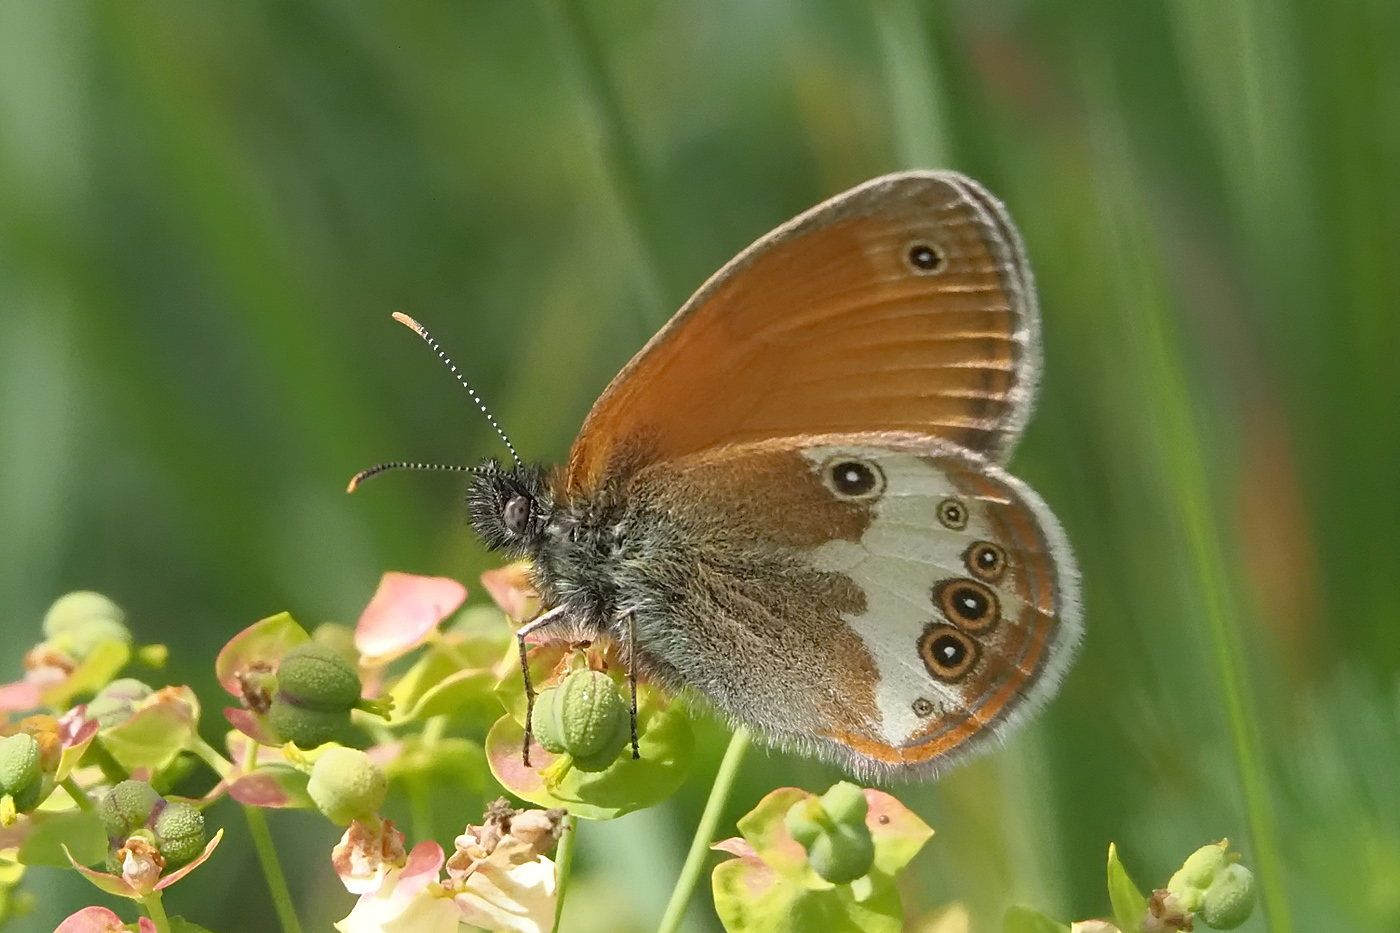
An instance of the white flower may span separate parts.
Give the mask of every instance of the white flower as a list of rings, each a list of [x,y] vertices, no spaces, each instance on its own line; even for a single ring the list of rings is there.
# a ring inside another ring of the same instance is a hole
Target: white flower
[[[542,854],[554,845],[562,829],[563,811],[515,811],[502,799],[489,808],[482,827],[470,826],[455,841],[455,850],[450,860],[445,860],[442,848],[433,842],[421,843],[402,859],[402,838],[386,821],[377,833],[354,823],[333,853],[337,870],[348,889],[362,895],[350,914],[334,926],[341,933],[459,933],[463,925],[507,933],[545,933],[552,928],[557,898],[556,864]],[[448,877],[441,877],[445,862]]]
[[[353,894],[375,894],[383,887],[388,871],[405,867],[407,856],[403,847],[404,836],[394,828],[392,821],[381,820],[377,828],[371,828],[357,820],[351,822],[341,840],[332,850],[332,863],[344,886]]]
[[[438,882],[445,855],[438,843],[424,842],[414,847],[403,867],[390,867],[384,872],[378,889],[362,895],[349,915],[334,925],[340,933],[459,933],[459,911],[450,894]]]
[[[557,874],[555,864],[545,856],[537,854],[532,844],[509,835],[503,838],[487,858],[476,861],[473,869],[459,882],[460,890],[456,898],[464,922],[488,930],[516,933],[546,933],[553,925],[557,892]],[[471,836],[458,838],[459,851],[462,842]]]

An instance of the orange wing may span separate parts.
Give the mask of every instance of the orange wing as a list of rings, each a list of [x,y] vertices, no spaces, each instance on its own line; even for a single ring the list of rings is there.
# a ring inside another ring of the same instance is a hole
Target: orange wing
[[[935,436],[1004,462],[1029,416],[1039,367],[1039,321],[1033,283],[1019,235],[1001,204],[978,183],[952,172],[913,172],[877,178],[815,207],[752,245],[711,278],[613,380],[588,415],[570,456],[566,482],[571,491],[593,487],[616,460],[665,460],[726,444],[797,435],[855,431],[906,430]]]

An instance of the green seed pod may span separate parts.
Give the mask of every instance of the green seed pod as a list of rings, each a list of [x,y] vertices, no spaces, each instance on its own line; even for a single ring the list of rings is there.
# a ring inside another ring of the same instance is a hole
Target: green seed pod
[[[858,828],[842,824],[837,826],[833,832],[821,834],[808,852],[809,862],[818,875],[834,884],[848,883],[867,874],[873,864],[874,853],[873,842],[869,829],[862,823]]]
[[[290,702],[279,693],[273,700],[267,714],[268,726],[281,741],[294,743],[297,747],[310,750],[331,741],[339,741],[348,737],[350,722],[349,708],[326,710],[302,707]]]
[[[42,753],[39,743],[32,735],[21,733],[0,739],[0,794],[10,794],[18,812],[27,812],[42,802],[40,796],[43,792]]]
[[[874,849],[871,834],[864,822],[865,795],[854,785],[842,782],[827,792],[830,797],[834,790],[839,822],[825,807],[825,798],[807,798],[793,805],[786,814],[785,825],[789,834],[807,851],[809,863],[820,877],[834,884],[850,883],[868,873],[873,865]],[[850,791],[837,788],[850,788],[860,796],[860,804],[856,803]],[[858,811],[862,811],[858,820],[854,819]]]
[[[126,780],[115,785],[96,807],[109,839],[124,840],[139,828],[145,826],[153,811],[163,802],[161,797],[149,784],[140,781]]]
[[[535,739],[545,750],[553,754],[563,754],[567,752],[560,725],[551,712],[557,688],[548,688],[537,695],[531,715],[531,728]]]
[[[856,785],[843,781],[832,786],[821,798],[822,807],[835,823],[850,826],[863,825],[868,811],[868,802],[863,790]]]
[[[206,842],[204,819],[199,809],[188,803],[176,801],[167,803],[157,816],[152,827],[160,853],[172,867],[186,863],[200,854]]]
[[[1168,881],[1167,890],[1177,896],[1183,909],[1193,912],[1200,910],[1205,891],[1221,871],[1229,865],[1228,840],[1200,847],[1186,859],[1182,866]]]
[[[806,850],[810,850],[820,835],[832,829],[834,825],[822,807],[820,799],[815,797],[807,797],[793,805],[788,811],[785,818],[785,826],[790,836]]]
[[[75,591],[60,597],[47,611],[42,624],[42,632],[48,640],[91,625],[106,626],[111,630],[110,626],[114,623],[126,636],[126,641],[131,639],[125,627],[125,614],[112,600],[101,594],[89,591]]]
[[[354,749],[336,747],[328,749],[319,756],[313,767],[307,787],[308,793],[321,812],[334,823],[344,826],[353,820],[373,815],[383,804],[387,795],[387,776],[366,753]]]
[[[333,648],[314,642],[305,642],[286,652],[278,667],[277,674],[279,691],[302,708],[322,710],[347,710],[359,703],[362,685],[355,666]]]
[[[86,714],[89,719],[95,719],[99,724],[99,729],[107,729],[120,724],[130,718],[139,702],[151,696],[154,691],[149,686],[138,680],[131,678],[122,678],[107,685],[87,705]]]
[[[1240,926],[1251,914],[1255,904],[1256,894],[1253,874],[1241,864],[1229,864],[1220,871],[1205,892],[1199,914],[1207,926],[1215,929],[1228,930]]]
[[[559,687],[538,698],[532,723],[543,738],[541,745],[551,750],[546,740],[572,756],[576,767],[588,771],[603,770],[614,761],[630,740],[630,719],[627,705],[612,679],[599,671],[581,670],[570,673]]]

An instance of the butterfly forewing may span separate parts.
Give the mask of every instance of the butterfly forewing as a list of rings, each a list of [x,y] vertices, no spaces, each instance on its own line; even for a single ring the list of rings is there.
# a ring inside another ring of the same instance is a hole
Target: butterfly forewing
[[[879,178],[818,206],[756,243],[714,276],[624,369],[593,406],[571,454],[566,483],[575,490],[595,485],[624,448],[655,460],[671,459],[720,445],[823,432],[901,430],[942,438],[999,461],[1007,456],[1029,414],[1038,368],[1038,310],[1019,237],[1001,205],[975,182],[952,172],[918,172]]]

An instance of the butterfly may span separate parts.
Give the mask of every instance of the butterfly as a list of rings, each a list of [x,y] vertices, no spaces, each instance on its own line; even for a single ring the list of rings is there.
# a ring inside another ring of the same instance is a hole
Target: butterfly
[[[1022,240],[1003,205],[976,181],[949,171],[915,171],[876,178],[818,205],[760,239],[712,276],[609,384],[590,411],[563,467],[549,469],[515,460],[476,466],[468,500],[471,523],[490,549],[530,561],[542,612],[520,630],[523,668],[525,638],[609,639],[620,647],[632,673],[674,692],[699,693],[721,714],[774,744],[834,760],[862,779],[928,778],[1003,737],[1050,698],[1071,663],[1082,632],[1076,567],[1062,527],[1038,494],[1003,468],[1031,413],[1041,362],[1038,302]],[[439,351],[422,326],[401,315]]]

